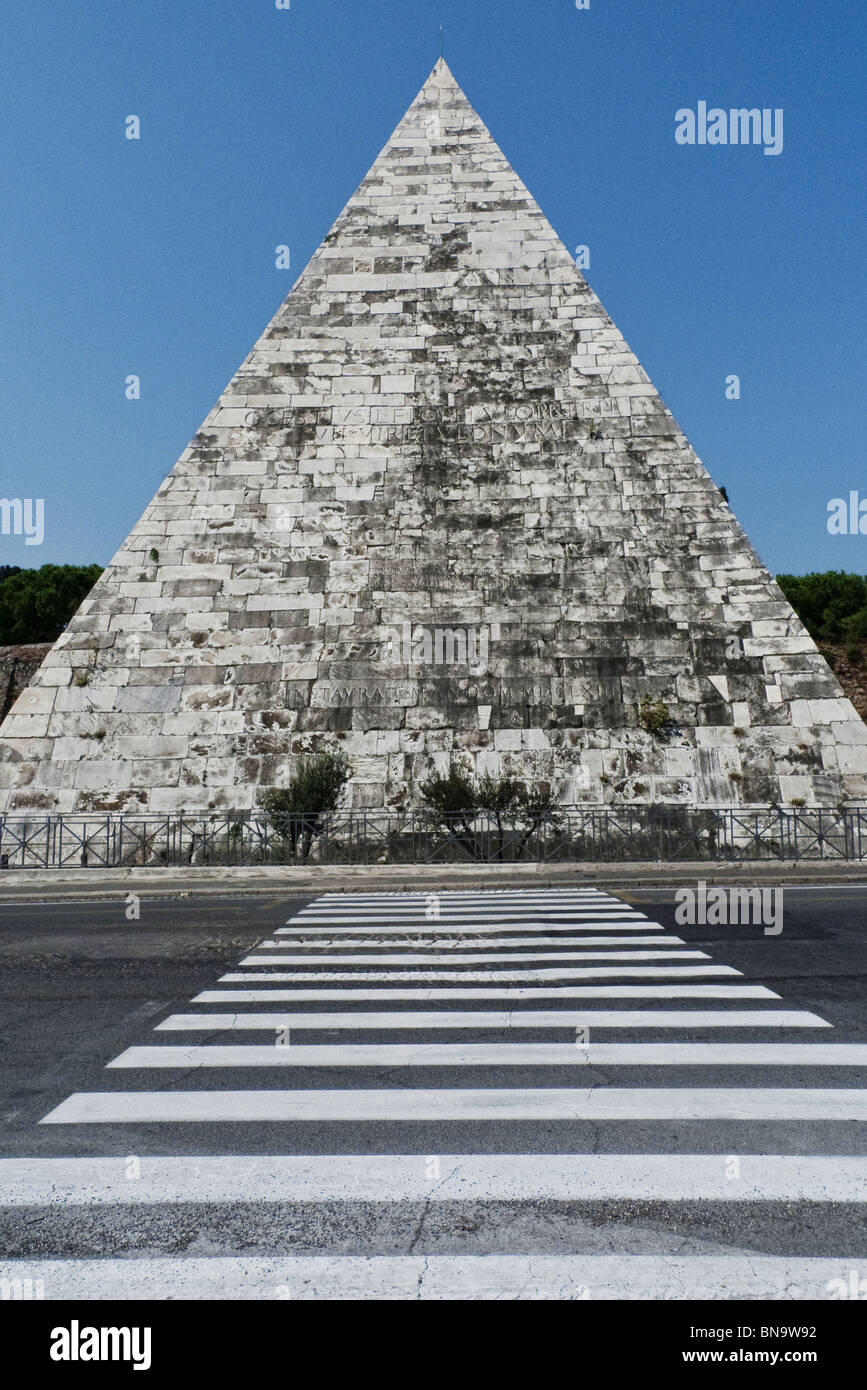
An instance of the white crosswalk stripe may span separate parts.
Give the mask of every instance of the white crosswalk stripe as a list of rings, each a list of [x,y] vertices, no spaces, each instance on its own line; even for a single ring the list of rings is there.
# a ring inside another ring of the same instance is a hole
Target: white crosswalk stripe
[[[301,924],[334,926],[347,925],[408,924],[432,921],[460,925],[470,925],[475,922],[521,923],[536,922],[578,923],[617,920],[641,920],[642,914],[628,910],[599,907],[582,909],[560,908],[554,909],[509,908],[490,910],[461,910],[455,907],[431,917],[420,910],[416,913],[398,909],[373,910],[366,912],[342,913],[338,915],[325,914],[320,911],[299,912],[295,920]]]
[[[357,988],[353,989],[225,989],[202,992],[193,999],[194,1003],[328,1002],[350,1003],[357,1001],[397,1002],[401,1001],[499,999],[518,1001],[526,999],[600,998],[681,999],[778,999],[778,995],[764,986],[696,984],[598,985],[487,988],[474,986],[406,989],[397,987],[382,989]]]
[[[617,1043],[573,1044],[520,1043],[492,1044],[386,1044],[309,1046],[239,1045],[131,1047],[107,1065],[113,1068],[265,1067],[296,1066],[341,1068],[347,1066],[369,1067],[490,1066],[616,1066],[700,1065],[705,1066],[867,1066],[867,1044],[707,1044],[685,1043],[657,1044],[642,1042],[629,1044]]]
[[[751,1010],[610,1010],[588,1009],[577,1011],[551,1009],[543,1011],[528,1010],[490,1011],[416,1011],[305,1013],[264,1013],[254,1012],[175,1014],[158,1024],[155,1031],[284,1030],[288,1028],[315,1030],[385,1031],[458,1029],[475,1031],[487,1028],[508,1031],[524,1029],[574,1032],[580,1026],[591,1031],[641,1031],[745,1028],[750,1029],[822,1029],[832,1026],[812,1012],[781,1009]]]
[[[435,1120],[651,1120],[738,1119],[867,1120],[867,1090],[802,1089],[684,1088],[618,1090],[610,1087],[585,1088],[481,1089],[294,1091],[287,1090],[112,1092],[78,1093],[63,1102],[41,1123],[194,1122],[283,1122],[303,1120],[376,1121]]]
[[[625,936],[619,935],[539,937],[489,937],[478,940],[462,935],[456,937],[453,933],[444,938],[432,936],[428,939],[418,936],[401,939],[378,940],[374,937],[353,935],[335,940],[330,936],[324,940],[311,940],[304,936],[295,940],[267,940],[258,944],[257,950],[303,950],[305,959],[310,959],[307,953],[340,950],[344,955],[362,950],[377,953],[399,949],[415,955],[426,950],[448,950],[447,961],[464,960],[468,954],[485,946],[484,960],[498,959],[490,952],[507,948],[533,947],[540,951],[550,947],[577,946],[583,947],[600,946],[609,947],[621,945],[638,946],[684,946],[683,939],[665,934]],[[512,951],[502,959],[519,958]]]
[[[38,1261],[32,1264],[57,1298],[73,1301],[115,1299],[150,1301],[172,1298],[237,1301],[271,1299],[291,1301],[403,1300],[583,1300],[587,1301],[748,1299],[758,1301],[823,1299],[835,1282],[848,1289],[852,1282],[852,1263],[829,1259],[714,1256],[618,1256],[496,1255],[482,1256],[392,1256],[208,1257]],[[14,1279],[19,1272],[15,1262],[0,1262],[0,1279]]]
[[[707,953],[696,950],[633,950],[612,952],[589,951],[538,953],[526,952],[510,953],[462,954],[453,952],[434,955],[392,954],[383,956],[346,954],[322,956],[315,959],[315,965],[377,964],[385,966],[474,964],[531,961],[630,961],[708,959]],[[311,958],[304,956],[266,956],[251,955],[240,961],[241,966],[258,965],[311,965]],[[630,940],[629,945],[637,944],[634,940]]]
[[[0,1181],[6,1206],[27,1207],[62,1201],[78,1206],[110,1204],[122,1206],[204,1200],[215,1203],[295,1200],[314,1203],[341,1197],[349,1189],[358,1200],[417,1200],[446,1203],[459,1195],[467,1199],[536,1200],[602,1199],[703,1200],[737,1202],[810,1200],[819,1190],[827,1201],[863,1200],[867,1158],[850,1156],[742,1155],[737,1182],[733,1182],[719,1156],[684,1154],[578,1154],[537,1154],[529,1165],[523,1155],[442,1155],[439,1179],[433,1184],[415,1155],[255,1156],[143,1157],[136,1182],[129,1181],[122,1160],[101,1157],[0,1159]]]
[[[344,940],[357,937],[404,936],[412,932],[413,938],[443,935],[453,938],[459,933],[468,940],[483,938],[487,934],[500,935],[507,925],[500,922],[483,922],[478,919],[458,928],[451,924],[418,920],[418,930],[414,930],[412,924],[350,927],[287,927],[278,929],[276,935],[306,940],[318,937],[343,944]],[[618,919],[612,921],[596,920],[579,923],[559,923],[546,920],[544,924],[546,932],[568,932],[577,940],[582,939],[579,934],[585,931],[634,931],[663,930],[660,924],[644,919],[635,921]],[[514,931],[523,931],[523,923],[511,924]]]
[[[434,983],[438,981],[480,983],[502,981],[509,983],[530,982],[540,983],[551,980],[618,978],[656,978],[670,976],[681,978],[740,975],[739,971],[727,966],[658,966],[620,965],[606,967],[504,970],[498,971],[394,970],[388,972],[388,978],[396,983],[421,982]],[[245,971],[228,973],[220,977],[220,984],[244,981],[308,983],[318,979],[325,983],[378,982],[384,978],[382,972],[288,971],[273,970],[268,972]]]
[[[809,1010],[788,1008],[775,990],[687,943],[607,891],[584,889],[323,894],[192,999],[188,1013],[174,1013],[155,1024],[156,1044],[128,1047],[107,1063],[116,1088],[73,1093],[42,1118],[44,1126],[82,1126],[94,1144],[101,1125],[129,1135],[129,1153],[135,1154],[137,1127],[216,1126],[244,1151],[195,1157],[143,1156],[132,1182],[118,1158],[0,1160],[2,1206],[25,1209],[69,1203],[84,1210],[134,1206],[143,1212],[186,1201],[207,1212],[221,1204],[298,1203],[304,1211],[364,1203],[413,1211],[412,1231],[418,1230],[418,1204],[541,1202],[833,1202],[862,1209],[867,1199],[867,1159],[846,1152],[839,1128],[867,1121],[867,1044],[832,1042],[827,1021]],[[525,1297],[530,1267],[534,1297],[684,1297],[732,1298],[817,1296],[841,1271],[840,1260],[689,1255],[553,1255],[547,1248],[499,1255],[284,1254],[267,1257],[28,1260],[26,1270],[82,1297],[417,1297],[432,1297]],[[751,1151],[749,1139],[774,1125],[823,1127],[829,1153]],[[690,1137],[699,1121],[722,1125],[719,1153],[692,1152]],[[592,1153],[605,1126],[633,1138],[634,1151]],[[520,1150],[540,1125],[555,1126],[554,1152]],[[473,1133],[474,1151],[434,1153],[441,1138]],[[267,1129],[288,1152],[256,1154]],[[20,1277],[22,1261],[0,1263],[0,1278]],[[339,1151],[354,1134],[371,1152]],[[683,1069],[710,1068],[697,1085]],[[320,1152],[295,1152],[317,1135]],[[508,1131],[517,1152],[497,1152]]]

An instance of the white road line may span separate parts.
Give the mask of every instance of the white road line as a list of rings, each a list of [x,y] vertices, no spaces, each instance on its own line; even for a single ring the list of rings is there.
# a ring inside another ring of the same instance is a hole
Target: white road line
[[[464,911],[487,907],[498,910],[512,908],[553,908],[557,910],[578,910],[600,906],[604,908],[633,909],[635,904],[626,904],[622,898],[604,894],[555,897],[547,893],[491,895],[487,894],[461,895],[433,892],[389,898],[368,898],[357,897],[329,900],[317,898],[303,904],[297,911],[305,912],[321,910],[326,911],[423,911],[432,903],[443,903],[449,910]]]
[[[414,890],[405,888],[397,889],[367,890],[358,889],[328,890],[319,894],[312,900],[319,901],[333,900],[346,901],[362,899],[390,900],[412,898],[425,898],[431,893],[454,898],[475,897],[491,898],[504,897],[525,897],[566,898],[596,895],[610,896],[616,890],[600,889],[597,883],[585,883],[557,887],[541,884],[529,884],[525,886],[505,885],[500,887],[484,885],[451,888],[433,888],[422,886]]]
[[[357,904],[390,905],[405,903],[424,905],[431,897],[456,902],[563,902],[597,900],[620,902],[620,898],[602,890],[594,889],[565,890],[561,889],[539,890],[437,890],[396,893],[328,893],[315,898],[308,906],[320,905],[325,906],[339,905],[352,906]]]
[[[514,1042],[499,1044],[442,1044],[428,1043],[306,1046],[302,1045],[171,1045],[130,1047],[108,1064],[108,1068],[131,1069],[165,1068],[352,1067],[483,1066],[776,1066],[839,1066],[867,1068],[867,1045],[854,1044],[678,1043],[627,1043],[555,1044]]]
[[[775,1301],[827,1300],[829,1288],[849,1289],[856,1260],[813,1257],[619,1255],[587,1256],[533,1255],[464,1256],[337,1256],[108,1258],[61,1260],[16,1260],[0,1262],[0,1279],[40,1278],[50,1299],[73,1302],[114,1300],[159,1301],[168,1298],[187,1300],[407,1301],[628,1301],[730,1300]]]
[[[182,1032],[303,1030],[324,1031],[342,1030],[379,1031],[442,1029],[484,1030],[529,1029],[535,1030],[589,1028],[592,1033],[597,1030],[680,1030],[730,1028],[786,1028],[825,1029],[833,1026],[814,1013],[781,1009],[746,1010],[725,1008],[712,1010],[521,1010],[494,1012],[484,1011],[406,1011],[313,1013],[206,1012],[172,1015],[155,1026],[154,1031]]]
[[[462,935],[452,935],[445,939],[431,938],[429,942],[416,937],[396,940],[379,941],[353,935],[317,941],[271,939],[260,942],[256,949],[263,950],[301,948],[306,951],[361,950],[421,952],[429,948],[448,951],[448,959],[467,960],[466,952],[484,948],[485,952],[506,948],[575,946],[582,948],[597,946],[686,946],[682,938],[661,934],[646,936],[596,936],[578,937],[560,936],[553,938],[536,937],[496,938],[474,941]],[[509,958],[522,958],[510,953]]]
[[[325,912],[329,913],[352,912],[425,912],[431,904],[439,904],[444,911],[472,912],[478,910],[500,911],[505,910],[561,911],[606,910],[642,910],[633,903],[626,903],[621,899],[603,895],[568,898],[553,898],[547,895],[517,895],[494,897],[489,895],[461,898],[437,893],[400,899],[347,899],[331,901],[316,899],[298,908],[298,912]]]
[[[420,899],[384,902],[324,904],[315,900],[299,908],[294,916],[322,914],[333,916],[344,914],[422,915],[438,909],[443,913],[470,916],[478,912],[490,915],[497,913],[533,913],[584,914],[598,911],[603,913],[614,912],[641,914],[643,909],[634,904],[611,898],[600,898],[576,900],[554,900],[547,896],[494,901],[488,898],[482,898],[471,902],[445,898],[435,894]]]
[[[440,924],[434,919],[413,924],[343,927],[285,927],[276,929],[275,936],[289,936],[300,939],[318,937],[336,941],[350,937],[395,935],[404,936],[410,933],[416,936],[443,935],[452,937],[459,935],[464,939],[491,934],[495,935],[509,929],[509,924],[497,923],[472,925]],[[513,929],[519,932],[524,930],[543,934],[552,932],[578,934],[585,931],[600,932],[642,932],[650,930],[664,931],[660,923],[645,920],[636,922],[617,921],[613,922],[591,921],[580,923],[565,923],[513,924]]]
[[[240,962],[241,966],[264,965],[268,966],[285,965],[304,966],[373,964],[379,966],[409,965],[502,964],[528,962],[622,961],[709,960],[709,955],[701,950],[659,950],[585,951],[536,953],[478,953],[463,955],[447,954],[331,955],[313,958],[302,955],[249,955]]]
[[[371,1122],[458,1121],[690,1121],[697,1120],[788,1121],[862,1121],[867,1119],[867,1089],[663,1088],[584,1088],[305,1090],[75,1092],[43,1118],[40,1124],[147,1123]]]
[[[234,1003],[351,1002],[368,1000],[380,1002],[485,999],[583,998],[710,999],[780,999],[779,995],[764,986],[696,984],[653,985],[509,987],[494,988],[460,987],[405,989],[401,987],[386,989],[283,989],[239,990],[229,989],[204,991],[193,998],[192,1003]]]
[[[307,984],[400,983],[437,985],[442,983],[497,984],[545,983],[558,980],[635,979],[657,979],[664,978],[687,979],[742,976],[734,967],[711,965],[673,965],[669,966],[629,965],[592,967],[485,971],[405,970],[343,972],[339,971],[233,971],[219,977],[219,983],[292,983]]]
[[[594,910],[639,911],[644,910],[634,903],[603,895],[575,898],[553,898],[547,895],[494,897],[487,895],[471,898],[458,898],[439,893],[389,900],[369,900],[345,899],[341,901],[327,902],[317,899],[298,907],[297,912],[326,912],[330,914],[345,912],[407,912],[413,914],[426,912],[434,905],[447,912],[505,911],[590,911]]]
[[[476,903],[455,903],[439,898],[435,905],[424,901],[400,905],[348,904],[330,906],[313,903],[298,909],[289,920],[297,920],[321,915],[331,919],[347,916],[367,918],[408,916],[414,919],[418,917],[449,916],[472,917],[477,915],[488,918],[498,915],[546,915],[553,913],[558,915],[627,914],[642,915],[644,911],[642,907],[617,901],[596,899],[570,903],[543,901],[509,901],[497,904],[487,900]]]
[[[253,1202],[398,1201],[596,1200],[633,1199],[652,1201],[831,1201],[863,1204],[867,1199],[867,1158],[841,1156],[739,1155],[737,1179],[732,1179],[730,1160],[724,1155],[658,1154],[553,1154],[467,1155],[439,1156],[437,1177],[433,1179],[425,1156],[380,1154],[355,1156],[221,1156],[139,1157],[136,1180],[129,1180],[127,1157],[9,1158],[0,1160],[1,1207],[118,1205],[123,1206],[177,1202],[220,1203]]]
[[[356,924],[377,924],[424,923],[429,920],[466,924],[492,922],[506,923],[511,921],[524,922],[530,921],[579,922],[586,920],[644,920],[644,914],[624,909],[595,908],[584,910],[508,909],[490,912],[462,912],[454,910],[439,913],[436,918],[428,919],[422,910],[417,913],[372,911],[368,913],[346,913],[324,914],[320,912],[300,912],[288,920],[293,924],[349,925]]]

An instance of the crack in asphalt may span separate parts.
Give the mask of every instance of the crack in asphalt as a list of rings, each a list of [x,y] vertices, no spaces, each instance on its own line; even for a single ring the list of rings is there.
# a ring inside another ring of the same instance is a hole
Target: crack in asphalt
[[[430,1269],[430,1263],[428,1257],[424,1257],[423,1265],[418,1277],[417,1286],[417,1299],[422,1299],[422,1289],[424,1280]]]
[[[460,1171],[460,1165],[458,1165],[436,1184],[427,1195],[418,1223],[409,1245],[407,1253],[410,1255],[414,1254],[416,1245],[421,1236],[434,1195],[447,1182]]]
[[[161,1092],[173,1090],[177,1087],[189,1077],[193,1076],[203,1068],[197,1066],[190,1066],[178,1076],[173,1076],[167,1081],[161,1085],[154,1087],[155,1092]]]

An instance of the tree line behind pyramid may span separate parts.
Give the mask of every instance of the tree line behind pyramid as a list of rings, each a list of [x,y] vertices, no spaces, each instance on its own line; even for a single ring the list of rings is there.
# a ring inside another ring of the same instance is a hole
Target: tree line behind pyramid
[[[300,760],[324,756],[353,768],[345,801],[361,808],[410,807],[433,778],[472,776],[477,786],[522,786],[559,803],[838,805],[867,795],[867,731],[807,628],[755,551],[639,362],[441,60],[298,281],[0,727],[0,810],[198,812],[251,810],[267,790],[288,786]],[[856,612],[843,636],[857,649]]]

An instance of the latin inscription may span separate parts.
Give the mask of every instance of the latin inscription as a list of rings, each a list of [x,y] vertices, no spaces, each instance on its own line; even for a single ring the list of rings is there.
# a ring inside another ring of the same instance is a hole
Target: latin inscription
[[[517,706],[581,706],[601,703],[606,697],[601,683],[579,679],[565,680],[557,678],[533,682],[492,678],[470,679],[462,678],[459,683],[437,680],[437,702],[445,698],[454,707],[480,703],[489,703],[500,707]],[[375,681],[359,682],[327,681],[288,683],[286,704],[288,708],[391,707],[408,707],[427,702],[425,698],[427,682],[411,680],[379,683]],[[614,699],[619,698],[619,682],[612,692]]]
[[[617,402],[597,397],[581,407],[577,402],[536,402],[521,404],[479,404],[463,408],[435,405],[421,405],[412,412],[413,419],[384,423],[370,423],[371,412],[379,407],[268,409],[250,409],[245,420],[246,426],[265,429],[313,426],[315,446],[366,444],[389,447],[408,444],[431,445],[438,443],[477,444],[483,445],[553,441],[573,441],[583,437],[582,427],[601,417],[618,415]]]

